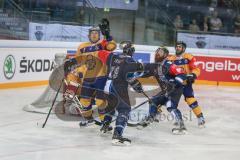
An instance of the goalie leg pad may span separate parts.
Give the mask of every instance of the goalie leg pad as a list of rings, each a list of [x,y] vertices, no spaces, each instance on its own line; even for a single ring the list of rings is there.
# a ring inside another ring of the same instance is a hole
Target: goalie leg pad
[[[66,90],[64,94],[64,97],[69,100],[72,100],[74,97],[75,96],[79,94],[79,91],[80,87],[79,89],[80,85],[78,83],[71,81],[69,81],[66,85]]]

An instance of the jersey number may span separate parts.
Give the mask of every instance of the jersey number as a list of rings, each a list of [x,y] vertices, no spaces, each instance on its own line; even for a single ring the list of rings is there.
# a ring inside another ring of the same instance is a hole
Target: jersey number
[[[119,66],[113,66],[112,65],[111,70],[109,74],[109,78],[112,79],[116,79],[118,77],[119,71]]]

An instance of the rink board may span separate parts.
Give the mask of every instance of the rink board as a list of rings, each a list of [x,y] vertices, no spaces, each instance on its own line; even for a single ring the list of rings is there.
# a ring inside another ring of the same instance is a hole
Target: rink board
[[[45,85],[48,83],[48,79],[53,69],[55,54],[61,53],[66,54],[75,54],[78,43],[64,42],[48,42],[26,41],[5,41],[1,40],[0,43],[0,89],[13,88],[33,86],[41,85]],[[240,86],[240,53],[237,51],[232,51],[193,49],[187,49],[187,52],[194,54],[196,57],[201,70],[201,75],[199,76],[196,84],[223,85]],[[141,62],[154,62],[154,52],[157,46],[152,46],[136,45],[136,52],[134,56],[134,59]],[[154,84],[152,79],[144,79],[143,82],[147,84]],[[170,53],[174,54],[174,48],[168,46]],[[121,52],[117,48],[117,52]]]

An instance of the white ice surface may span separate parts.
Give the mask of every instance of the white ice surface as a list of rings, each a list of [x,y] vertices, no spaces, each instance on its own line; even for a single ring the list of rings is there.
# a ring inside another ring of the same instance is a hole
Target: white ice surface
[[[186,121],[186,125],[189,132],[188,135],[177,136],[171,134],[172,123],[166,120],[155,124],[150,127],[143,130],[127,127],[125,135],[132,140],[132,145],[127,147],[111,146],[111,135],[104,136],[100,135],[98,126],[94,126],[87,128],[79,128],[77,122],[66,122],[58,119],[55,115],[51,115],[46,128],[42,129],[41,126],[45,119],[46,114],[39,114],[29,113],[22,110],[23,106],[32,102],[44,91],[44,87],[37,87],[20,89],[0,90],[0,160],[64,160],[68,159],[79,160],[127,160],[131,159],[138,160],[194,160],[240,160],[240,154],[240,87],[229,87],[201,86],[199,85],[195,87],[195,94],[205,114],[207,124],[207,128],[201,129],[197,128],[197,122],[195,117],[191,120]],[[186,116],[189,116],[189,111],[187,106],[182,99],[180,104],[180,108]]]

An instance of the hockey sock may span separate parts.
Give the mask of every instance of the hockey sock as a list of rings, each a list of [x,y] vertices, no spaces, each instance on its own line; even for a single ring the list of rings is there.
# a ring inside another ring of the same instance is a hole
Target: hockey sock
[[[119,113],[118,117],[117,115],[115,130],[118,134],[119,135],[121,136],[125,127],[126,127],[128,119],[128,116],[122,113]]]
[[[154,105],[150,105],[149,108],[149,115],[153,117],[156,116],[156,115],[158,111],[156,106]]]

